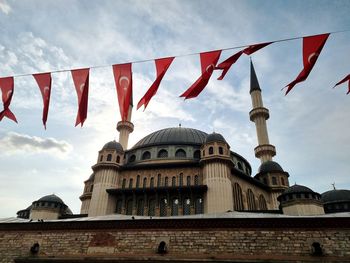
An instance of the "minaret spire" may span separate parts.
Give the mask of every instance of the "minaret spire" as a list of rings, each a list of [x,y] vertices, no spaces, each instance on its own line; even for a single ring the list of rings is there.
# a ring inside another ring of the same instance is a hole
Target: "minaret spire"
[[[276,151],[274,146],[269,143],[266,121],[269,117],[269,110],[263,106],[263,104],[260,87],[255,71],[252,61],[250,61],[251,80],[250,83],[250,92],[252,103],[253,108],[249,113],[251,121],[255,123],[257,134],[258,141],[258,145],[255,149],[255,156],[260,159],[262,163],[273,159],[271,158],[276,155]]]

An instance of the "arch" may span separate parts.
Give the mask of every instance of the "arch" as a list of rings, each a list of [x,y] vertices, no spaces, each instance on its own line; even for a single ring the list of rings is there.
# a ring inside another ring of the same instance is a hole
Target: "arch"
[[[135,162],[136,158],[136,157],[134,154],[130,156],[128,160],[129,163]]]
[[[239,169],[243,171],[243,166],[241,162],[239,162],[237,163],[238,169]]]
[[[157,187],[160,187],[161,185],[161,174],[158,174],[157,177]]]
[[[116,212],[117,214],[121,214],[122,212],[122,199],[118,199],[116,205]]]
[[[175,187],[176,185],[176,178],[174,175],[172,178],[172,187]]]
[[[107,157],[107,161],[111,161],[112,159],[112,154],[108,154]]]
[[[147,186],[147,179],[145,176],[143,179],[143,188],[146,188]]]
[[[199,185],[199,176],[197,175],[195,175],[194,180],[194,185],[197,185],[195,186]]]
[[[215,152],[214,151],[213,147],[209,147],[209,155],[211,155]]]
[[[149,151],[145,151],[142,155],[142,160],[152,159],[151,158],[151,153]]]
[[[155,216],[155,209],[156,203],[155,198],[154,200],[153,198],[149,200],[148,213],[149,216]]]
[[[267,204],[264,196],[262,194],[260,195],[258,201],[259,199],[259,206],[260,210],[267,210]]]
[[[129,181],[129,187],[130,189],[133,188],[133,181],[132,177]]]
[[[124,189],[126,185],[126,181],[125,177],[122,181],[122,189]]]
[[[285,185],[285,182],[283,177],[279,178],[281,179],[281,184],[284,185]]]
[[[134,200],[131,199],[127,200],[126,207],[126,215],[132,215],[133,209],[133,201]]]
[[[190,215],[191,213],[191,201],[189,197],[185,197],[183,201],[183,215]]]
[[[195,214],[202,214],[203,212],[203,201],[202,197],[197,197],[195,201]]]
[[[151,177],[150,182],[150,187],[153,188],[154,186],[154,177]]]
[[[139,199],[137,203],[137,215],[143,216],[144,214],[144,201],[143,199]]]
[[[179,186],[183,186],[183,173],[180,173],[179,180]]]
[[[235,211],[239,211],[244,210],[243,201],[242,189],[238,183],[235,183],[233,189],[234,205],[234,209]]]
[[[168,177],[165,177],[164,182],[164,186],[167,187],[168,185]]]
[[[100,158],[100,162],[104,161],[103,160],[103,155],[101,155]]]
[[[193,158],[196,159],[200,159],[200,150],[196,150],[195,152],[194,150]]]
[[[140,184],[140,175],[137,175],[136,182],[136,188],[139,188]]]
[[[120,158],[119,154],[116,158],[116,162],[119,163],[120,163]]]
[[[164,198],[162,198],[161,197],[159,206],[160,212],[160,216],[167,216],[167,200],[164,196]]]
[[[158,152],[157,157],[160,158],[167,158],[168,156],[168,151],[164,149],[162,149]]]
[[[253,191],[250,189],[248,189],[247,194],[247,200],[248,206],[248,210],[257,210],[255,201],[255,197]]]
[[[186,181],[186,185],[189,186],[191,185],[191,177],[189,176],[187,176]]]
[[[178,214],[179,203],[179,199],[177,198],[173,198],[172,202],[171,211],[171,216],[177,216]]]
[[[186,158],[186,154],[185,150],[181,149],[178,149],[175,154],[175,157],[180,158]]]
[[[223,155],[223,147],[219,147],[219,154]]]

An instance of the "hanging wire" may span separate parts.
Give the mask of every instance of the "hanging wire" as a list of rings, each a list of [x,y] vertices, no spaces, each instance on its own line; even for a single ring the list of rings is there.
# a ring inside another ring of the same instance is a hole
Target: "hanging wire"
[[[217,51],[221,50],[222,51],[238,49],[245,48],[250,46],[253,44],[249,44],[249,45],[236,46],[213,50],[207,51],[198,52],[183,54],[172,56],[167,56],[170,57],[183,57],[196,55],[200,54],[204,52]],[[152,61],[153,61],[158,58],[154,58],[150,59],[140,60],[129,62],[125,62],[112,64],[104,65],[99,65],[87,67],[84,68],[96,69],[97,68],[102,68],[111,67],[112,65],[119,64],[130,63],[134,64],[147,62]],[[273,43],[289,41],[300,39],[311,36],[321,35],[322,34],[317,34],[315,35],[301,36],[290,38],[281,39],[269,41],[261,42],[259,43],[265,43],[269,42]],[[44,72],[40,72],[36,73],[23,73],[25,74],[12,75],[12,77],[19,77],[30,76],[30,75],[43,73]],[[68,72],[74,69],[58,69],[60,70],[47,71],[45,72],[55,73]],[[350,31],[350,29],[346,30],[335,31],[327,33],[321,33],[324,34],[334,34],[348,32]],[[163,57],[161,58],[165,58],[167,57]]]

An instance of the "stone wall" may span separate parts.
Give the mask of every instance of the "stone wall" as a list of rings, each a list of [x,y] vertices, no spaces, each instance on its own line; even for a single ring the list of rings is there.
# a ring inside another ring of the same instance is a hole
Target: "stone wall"
[[[168,261],[187,260],[184,262],[201,261],[216,262],[248,260],[252,262],[259,262],[265,260],[280,262],[284,260],[295,261],[323,261],[330,262],[334,261],[345,262],[350,258],[350,223],[348,218],[259,218],[227,219],[165,219],[97,221],[36,222],[28,223],[7,223],[0,224],[0,263],[17,262],[93,262],[114,262],[138,260]],[[318,242],[323,250],[323,256],[312,256],[312,244]],[[158,244],[163,241],[167,244],[167,253],[161,255],[157,253]],[[40,246],[38,255],[32,255],[29,250],[34,243],[38,243]]]

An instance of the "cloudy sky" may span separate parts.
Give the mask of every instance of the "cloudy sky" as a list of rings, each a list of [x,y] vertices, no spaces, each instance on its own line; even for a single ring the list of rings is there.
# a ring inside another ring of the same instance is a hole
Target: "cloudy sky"
[[[0,77],[50,71],[113,64],[194,53],[288,38],[350,29],[350,1],[211,1],[207,0],[183,1],[98,1],[50,0],[22,1],[0,0]],[[15,77],[15,89],[11,107],[19,123],[4,119],[0,124],[0,217],[16,216],[16,211],[25,208],[42,196],[54,193],[62,198],[74,213],[79,213],[83,182],[92,173],[91,166],[96,162],[98,150],[107,142],[118,138],[116,125],[120,118],[111,66],[91,69],[88,119],[82,128],[74,127],[77,109],[77,99],[70,72],[54,73],[50,108],[46,131],[41,123],[42,101],[39,89],[31,76]],[[286,97],[281,89],[298,75],[302,67],[301,40],[275,43],[251,55],[263,94],[264,105],[271,111],[268,126],[270,141],[277,149],[276,161],[290,174],[290,183],[304,184],[321,193],[331,189],[334,182],[337,188],[350,189],[349,163],[350,149],[350,95],[346,96],[346,84],[334,90],[332,86],[350,72],[350,32],[330,35],[314,69],[306,81],[298,85]],[[251,109],[249,90],[249,57],[244,56],[234,65],[223,81],[216,81],[219,72],[215,72],[207,87],[197,99],[184,101],[178,96],[196,80],[200,73],[199,56],[193,55],[176,58],[167,73],[157,94],[144,112],[133,110],[134,133],[130,136],[129,147],[154,130],[180,125],[222,134],[230,144],[232,150],[242,155],[250,162],[255,174],[260,163],[254,156],[254,148],[257,143],[254,123],[250,122],[248,113]],[[154,62],[133,63],[134,105],[139,100],[155,78]],[[222,52],[220,61],[232,55],[235,50]]]

